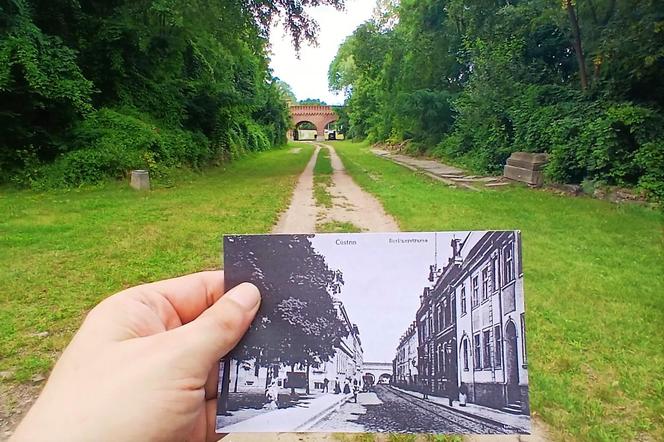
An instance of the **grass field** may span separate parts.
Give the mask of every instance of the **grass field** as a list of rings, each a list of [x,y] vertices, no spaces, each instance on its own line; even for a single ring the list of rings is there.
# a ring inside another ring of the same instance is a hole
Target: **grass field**
[[[321,223],[316,226],[316,233],[357,233],[362,232],[361,228],[349,222],[331,221],[329,222]]]
[[[587,198],[570,198],[517,186],[478,192],[450,188],[372,154],[364,144],[338,142],[333,144],[349,172],[361,187],[375,195],[405,231],[429,230],[518,229],[522,230],[527,311],[531,407],[546,423],[556,439],[602,440],[664,440],[664,263],[663,218],[660,212],[636,206],[619,205]]]
[[[314,198],[317,205],[328,208],[332,206],[332,197],[328,190],[332,183],[332,176],[333,172],[329,150],[326,148],[322,148],[319,152],[314,168],[314,188],[313,186]]]
[[[39,374],[45,374],[80,323],[86,312],[103,298],[128,286],[205,269],[219,268],[221,263],[221,235],[225,233],[268,232],[288,202],[297,178],[310,158],[312,147],[303,145],[303,150],[296,154],[284,149],[257,154],[200,174],[186,173],[175,181],[171,188],[161,188],[145,193],[135,192],[124,183],[109,183],[97,188],[39,193],[28,191],[0,190],[0,352],[0,370],[4,382],[24,382]]]

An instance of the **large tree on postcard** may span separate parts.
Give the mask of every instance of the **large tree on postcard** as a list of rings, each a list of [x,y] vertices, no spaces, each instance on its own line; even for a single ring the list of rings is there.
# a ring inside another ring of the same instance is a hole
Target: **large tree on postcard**
[[[255,359],[262,364],[278,362],[293,366],[297,364],[312,364],[330,359],[342,339],[348,333],[343,322],[338,318],[333,296],[339,293],[343,282],[342,272],[330,269],[323,256],[314,250],[309,239],[311,235],[276,235],[270,236],[250,235],[246,236],[231,236],[225,238],[225,254],[226,278],[229,288],[246,281],[251,282],[259,288],[262,294],[261,307],[249,331],[230,355],[237,359]]]

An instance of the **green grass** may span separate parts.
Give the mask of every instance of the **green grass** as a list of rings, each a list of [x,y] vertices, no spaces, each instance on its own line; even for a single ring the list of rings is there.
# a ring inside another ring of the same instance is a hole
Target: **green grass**
[[[546,422],[553,436],[561,440],[664,440],[664,220],[660,212],[632,205],[617,205],[584,197],[572,198],[518,186],[478,192],[450,188],[370,153],[364,144],[337,142],[335,146],[347,169],[359,185],[376,196],[406,231],[431,230],[518,229],[522,230],[527,313],[530,391],[532,410]]]
[[[332,197],[328,190],[332,183],[332,177],[333,171],[331,163],[330,154],[328,148],[321,148],[318,155],[314,168],[314,197],[317,205],[328,208],[332,207]]]
[[[359,227],[349,222],[331,221],[323,223],[317,224],[316,228],[316,232],[321,233],[354,233],[363,232],[362,228]]]
[[[2,382],[24,382],[39,373],[45,373],[76,330],[87,311],[105,297],[127,287],[141,283],[201,270],[221,267],[221,234],[228,233],[266,232],[273,226],[280,211],[286,207],[297,179],[311,156],[312,148],[298,145],[304,149],[295,155],[285,148],[247,157],[222,167],[208,170],[201,174],[185,173],[173,182],[173,187],[161,188],[145,193],[136,192],[123,183],[110,183],[91,189],[43,192],[0,190],[0,348],[0,372],[6,372]],[[50,333],[47,337],[38,337],[34,334],[43,331]]]

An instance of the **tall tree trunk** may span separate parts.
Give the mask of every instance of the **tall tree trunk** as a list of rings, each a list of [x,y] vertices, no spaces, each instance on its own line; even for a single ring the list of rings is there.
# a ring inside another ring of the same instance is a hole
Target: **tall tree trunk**
[[[310,393],[310,365],[308,362],[306,365],[306,394],[309,395]]]
[[[218,398],[218,409],[220,415],[228,415],[228,398],[230,383],[230,372],[231,366],[230,359],[227,358],[223,360],[222,380],[221,378],[222,385],[221,392]]]
[[[584,92],[587,88],[588,82],[585,61],[582,46],[579,26],[577,16],[574,9],[573,0],[564,0],[564,4],[567,11],[574,39],[573,44],[579,68],[579,73],[581,88]]]
[[[266,382],[265,387],[266,391],[269,386],[271,380],[272,368],[272,364],[268,364],[266,367]]]
[[[240,361],[238,359],[236,362],[236,366],[234,384],[234,393],[237,393],[238,380],[239,372]]]

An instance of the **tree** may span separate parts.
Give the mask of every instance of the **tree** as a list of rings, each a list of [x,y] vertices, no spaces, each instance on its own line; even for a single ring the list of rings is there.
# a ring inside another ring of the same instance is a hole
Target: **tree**
[[[307,99],[300,100],[297,104],[304,105],[318,105],[327,106],[327,103],[317,98],[305,98]]]
[[[360,25],[341,45],[328,70],[329,89],[345,93],[350,136],[405,145],[408,150],[425,151],[480,173],[499,173],[513,151],[539,151],[551,153],[546,178],[559,182],[599,181],[610,184],[635,185],[664,199],[664,186],[654,185],[664,173],[659,153],[664,145],[664,135],[660,121],[664,120],[664,44],[664,3],[650,0],[565,0],[560,4],[543,0],[522,1],[492,0],[381,0],[373,19]],[[592,74],[588,72],[587,60],[592,62]]]
[[[285,142],[290,120],[281,85],[270,74],[267,48],[270,25],[278,17],[282,18],[297,47],[303,41],[315,41],[317,26],[308,14],[308,8],[323,4],[343,7],[343,0],[233,0],[220,2],[172,0],[83,0],[0,0],[0,181],[13,180],[24,184],[45,186],[76,185],[122,175],[129,169],[150,168],[155,172],[164,171],[163,167],[187,166],[196,168],[222,160],[235,158],[246,151],[263,150]]]
[[[312,235],[248,235],[244,236],[226,236],[224,243],[224,253],[226,264],[226,280],[229,289],[245,281],[255,284],[263,295],[260,309],[248,332],[228,357],[238,359],[255,359],[257,363],[267,366],[275,362],[286,364],[293,368],[297,365],[313,365],[326,361],[333,356],[340,342],[348,333],[343,322],[338,318],[334,296],[340,293],[343,282],[342,272],[329,269],[324,257],[314,250],[309,239]]]
[[[585,59],[582,46],[581,34],[577,17],[572,0],[564,0],[563,3],[566,11],[568,15],[573,35],[573,44],[578,63],[580,84],[581,84],[581,89],[585,91],[588,86],[588,81],[587,77]]]
[[[274,82],[278,91],[280,95],[284,100],[288,101],[293,104],[297,103],[297,99],[290,85],[286,82],[282,80],[275,76]]]
[[[268,36],[272,25],[275,20],[283,20],[284,28],[290,33],[294,48],[298,52],[303,41],[313,44],[317,43],[318,24],[307,14],[307,8],[322,5],[329,5],[339,9],[344,8],[344,0],[241,0],[245,8],[251,12],[264,38]]]

